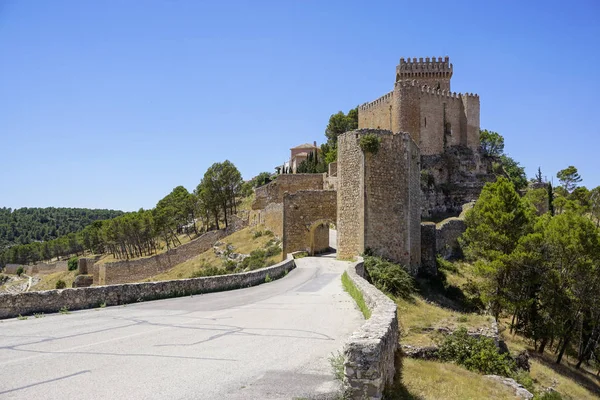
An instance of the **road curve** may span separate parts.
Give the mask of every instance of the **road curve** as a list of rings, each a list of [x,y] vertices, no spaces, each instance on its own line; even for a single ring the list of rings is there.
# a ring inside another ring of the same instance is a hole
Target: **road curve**
[[[246,289],[99,309],[74,312],[66,315],[57,314],[25,320],[6,320],[0,322],[0,399],[285,399],[323,397],[336,391],[339,387],[334,381],[328,357],[342,348],[344,341],[364,322],[353,301],[342,289],[340,275],[348,264],[336,260],[331,256],[297,259],[297,268],[280,280]]]

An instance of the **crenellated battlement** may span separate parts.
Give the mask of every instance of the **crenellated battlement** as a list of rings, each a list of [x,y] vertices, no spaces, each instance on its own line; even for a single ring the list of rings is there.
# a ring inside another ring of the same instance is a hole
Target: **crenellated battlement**
[[[393,91],[390,92],[373,101],[365,103],[359,106],[359,109],[365,111],[378,106],[382,103],[384,103],[388,101],[390,101],[393,96]]]
[[[447,90],[437,89],[432,88],[426,85],[420,86],[421,94],[426,94],[434,96],[443,97],[453,99],[460,99],[466,97],[479,98],[479,94],[467,93],[462,93],[452,92]]]
[[[396,68],[396,80],[403,80],[409,78],[451,78],[453,71],[453,66],[449,61],[449,56],[443,57],[422,58],[415,58],[409,59],[401,58],[399,64]]]

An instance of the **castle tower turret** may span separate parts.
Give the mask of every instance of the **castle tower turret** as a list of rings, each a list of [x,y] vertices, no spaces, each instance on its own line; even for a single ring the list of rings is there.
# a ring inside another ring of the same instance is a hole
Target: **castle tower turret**
[[[450,91],[450,81],[453,71],[453,66],[450,64],[448,55],[444,58],[428,57],[424,60],[422,57],[417,60],[417,58],[407,59],[401,58],[399,64],[396,68],[396,82],[406,80],[416,80],[420,83],[429,86],[434,89],[438,89]]]

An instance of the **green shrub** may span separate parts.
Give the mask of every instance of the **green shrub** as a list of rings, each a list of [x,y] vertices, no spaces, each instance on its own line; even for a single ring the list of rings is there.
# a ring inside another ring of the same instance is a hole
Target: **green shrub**
[[[511,377],[517,382],[530,392],[534,393],[535,389],[533,380],[528,372],[524,370],[520,369],[513,373]]]
[[[196,271],[192,273],[191,278],[206,277],[212,276],[225,275],[228,273],[227,270],[220,268],[212,266],[211,267],[203,268]]]
[[[563,399],[560,393],[556,391],[552,390],[550,391],[544,392],[543,394],[535,396],[533,400],[561,400]]]
[[[243,270],[253,270],[265,267],[266,265],[266,254],[265,250],[259,249],[251,252],[249,256],[244,259],[240,264],[240,268]]]
[[[17,276],[19,276],[19,277],[24,273],[24,269],[23,266],[19,266],[16,271]]]
[[[9,276],[2,274],[0,274],[0,285],[4,284],[5,282],[9,280]]]
[[[279,246],[275,245],[272,245],[267,248],[265,253],[266,257],[271,257],[279,254],[283,251],[282,250]]]
[[[409,299],[415,290],[413,278],[399,265],[383,259],[379,257],[365,255],[364,260],[364,266],[373,284],[382,291],[391,295]]]
[[[228,259],[223,261],[223,265],[222,265],[224,269],[230,272],[235,270],[237,266],[237,264],[235,261]]]
[[[58,311],[62,314],[68,314],[70,313],[68,308],[65,306],[64,306]]]
[[[463,366],[470,370],[479,372],[485,374],[491,374],[512,377],[516,370],[516,366],[514,362],[508,354],[500,354],[493,340],[486,337],[475,338],[469,335],[466,329],[462,327],[445,338],[438,351],[438,356],[441,360],[450,362],[451,361]]]
[[[259,231],[254,232],[253,238],[256,239],[262,236],[263,236],[263,231],[257,230]]]
[[[359,145],[363,151],[363,152],[368,153],[376,154],[379,149],[381,140],[376,134],[368,133],[361,136],[359,140]]]
[[[455,273],[459,272],[458,268],[451,262],[445,259],[441,256],[437,254],[436,259],[438,269],[447,271]]]
[[[341,382],[344,378],[344,367],[345,359],[343,354],[339,351],[337,351],[337,354],[331,353],[329,360],[332,370],[335,379]]]
[[[273,282],[272,281],[272,279],[269,274],[266,274],[265,279],[265,283]]]
[[[72,257],[68,260],[68,269],[69,271],[73,271],[78,269],[78,257],[74,257],[76,256]]]
[[[55,288],[58,289],[63,289],[67,287],[66,282],[62,280],[58,280],[55,285]]]

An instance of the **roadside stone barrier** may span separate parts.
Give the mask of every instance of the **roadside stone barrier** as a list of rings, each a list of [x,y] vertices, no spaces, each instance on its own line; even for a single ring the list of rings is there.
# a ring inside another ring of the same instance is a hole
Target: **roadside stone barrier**
[[[345,362],[344,366],[345,382],[345,394],[352,399],[381,399],[385,388],[393,383],[395,372],[395,355],[398,348],[399,329],[396,304],[383,293],[364,279],[365,274],[363,260],[361,259],[357,262],[352,264],[346,271],[350,279],[362,294],[372,316],[353,334],[346,343],[344,349]]]
[[[61,309],[76,310],[94,308],[102,305],[111,306],[153,300],[245,288],[265,283],[267,275],[273,280],[283,277],[288,272],[295,268],[294,258],[289,254],[286,260],[272,266],[248,272],[218,276],[153,282],[135,283],[79,288],[72,288],[12,294],[0,294],[0,319],[9,318],[37,313],[51,313],[60,311]]]

